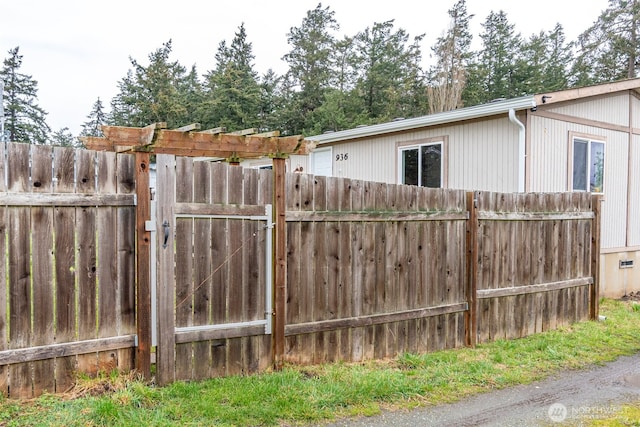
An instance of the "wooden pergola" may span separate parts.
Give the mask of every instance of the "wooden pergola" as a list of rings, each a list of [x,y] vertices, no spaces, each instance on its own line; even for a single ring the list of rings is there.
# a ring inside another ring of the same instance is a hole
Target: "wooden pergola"
[[[224,128],[217,128],[200,131],[200,124],[192,124],[172,130],[167,129],[166,123],[157,123],[144,127],[102,126],[104,137],[86,137],[82,139],[87,148],[99,151],[130,152],[137,152],[159,154],[169,154],[182,156],[219,158],[232,162],[243,159],[258,158],[268,156],[273,158],[286,157],[291,154],[307,155],[315,146],[311,141],[306,140],[300,135],[281,137],[278,131],[262,133],[257,133],[257,129],[248,129],[227,133]]]
[[[279,132],[258,133],[254,128],[227,133],[224,128],[201,130],[199,123],[169,130],[166,123],[156,123],[145,127],[102,126],[103,137],[86,137],[81,139],[88,149],[121,153],[136,153],[136,188],[137,196],[136,219],[137,243],[137,293],[138,297],[137,324],[138,346],[135,368],[147,378],[151,376],[151,272],[150,268],[151,232],[146,230],[146,222],[152,219],[149,189],[149,165],[152,154],[165,154],[194,157],[204,157],[223,160],[237,166],[242,159],[269,157],[273,159],[275,236],[274,241],[274,273],[273,296],[274,320],[272,334],[272,346],[275,368],[281,368],[285,341],[285,316],[274,313],[285,313],[286,284],[285,199],[285,161],[291,154],[302,155],[309,154],[315,146],[314,142],[306,140],[301,135],[281,137]]]

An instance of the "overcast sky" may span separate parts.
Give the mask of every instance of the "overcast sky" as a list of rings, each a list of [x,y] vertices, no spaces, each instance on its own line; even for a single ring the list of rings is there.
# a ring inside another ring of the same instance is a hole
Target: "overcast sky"
[[[226,1],[204,0],[0,0],[0,59],[5,59],[9,49],[19,46],[23,61],[21,72],[32,76],[38,83],[38,104],[49,113],[46,120],[54,132],[66,126],[76,136],[98,96],[107,109],[117,90],[117,85],[131,67],[129,56],[146,65],[148,55],[170,39],[173,47],[171,60],[176,60],[188,68],[195,64],[201,75],[214,68],[216,51],[220,40],[230,42],[239,26],[244,22],[248,40],[252,44],[255,57],[255,69],[261,74],[270,68],[280,74],[287,69],[281,57],[291,49],[287,43],[287,33],[291,27],[300,27],[306,12],[318,6],[318,0],[236,0]],[[339,35],[353,35],[376,23],[395,19],[395,29],[402,28],[412,37],[424,33],[423,54],[427,62],[432,44],[448,25],[448,10],[456,2],[443,0],[326,0],[321,2],[323,7],[329,6],[341,28]],[[527,37],[542,30],[549,31],[558,23],[563,25],[568,40],[573,40],[593,23],[608,4],[608,0],[467,0],[468,13],[476,16],[470,21],[475,43],[479,43],[481,25],[491,11],[503,10],[518,32]]]

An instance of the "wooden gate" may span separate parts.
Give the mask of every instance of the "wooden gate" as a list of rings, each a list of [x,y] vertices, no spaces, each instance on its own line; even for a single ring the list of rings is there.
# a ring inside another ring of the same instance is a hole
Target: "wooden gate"
[[[160,384],[182,379],[198,379],[253,372],[264,369],[272,363],[271,350],[272,220],[271,207],[273,181],[272,172],[267,170],[249,170],[220,163],[214,163],[169,155],[157,155],[157,202],[157,316],[158,320],[157,377]]]

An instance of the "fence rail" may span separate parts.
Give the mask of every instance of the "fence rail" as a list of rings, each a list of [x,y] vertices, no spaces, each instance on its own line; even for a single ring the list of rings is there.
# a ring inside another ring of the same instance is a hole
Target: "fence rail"
[[[150,218],[150,193],[135,184],[148,182],[148,157],[16,144],[0,146],[0,297],[0,392],[16,398],[68,390],[79,372],[91,374],[103,369],[148,369],[151,362],[150,303],[158,307],[158,383],[262,371],[279,362],[314,363],[392,357],[403,352],[423,352],[523,336],[597,316],[599,233],[599,200],[587,193],[507,194],[421,188],[299,174],[241,168],[158,154],[157,218]],[[158,301],[150,301],[150,239],[156,239],[158,266]],[[265,207],[274,203],[275,223],[265,220]],[[275,260],[267,259],[272,231]],[[156,236],[150,236],[146,223],[156,222]],[[273,286],[264,288],[273,268]]]

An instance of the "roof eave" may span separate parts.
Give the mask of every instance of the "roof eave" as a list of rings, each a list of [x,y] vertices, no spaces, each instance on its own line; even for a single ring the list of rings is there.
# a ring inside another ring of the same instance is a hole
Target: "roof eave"
[[[322,144],[397,132],[405,131],[425,127],[456,122],[491,116],[506,113],[510,110],[519,110],[537,107],[534,95],[495,102],[440,113],[368,126],[307,137],[306,139],[314,141],[319,145]]]

